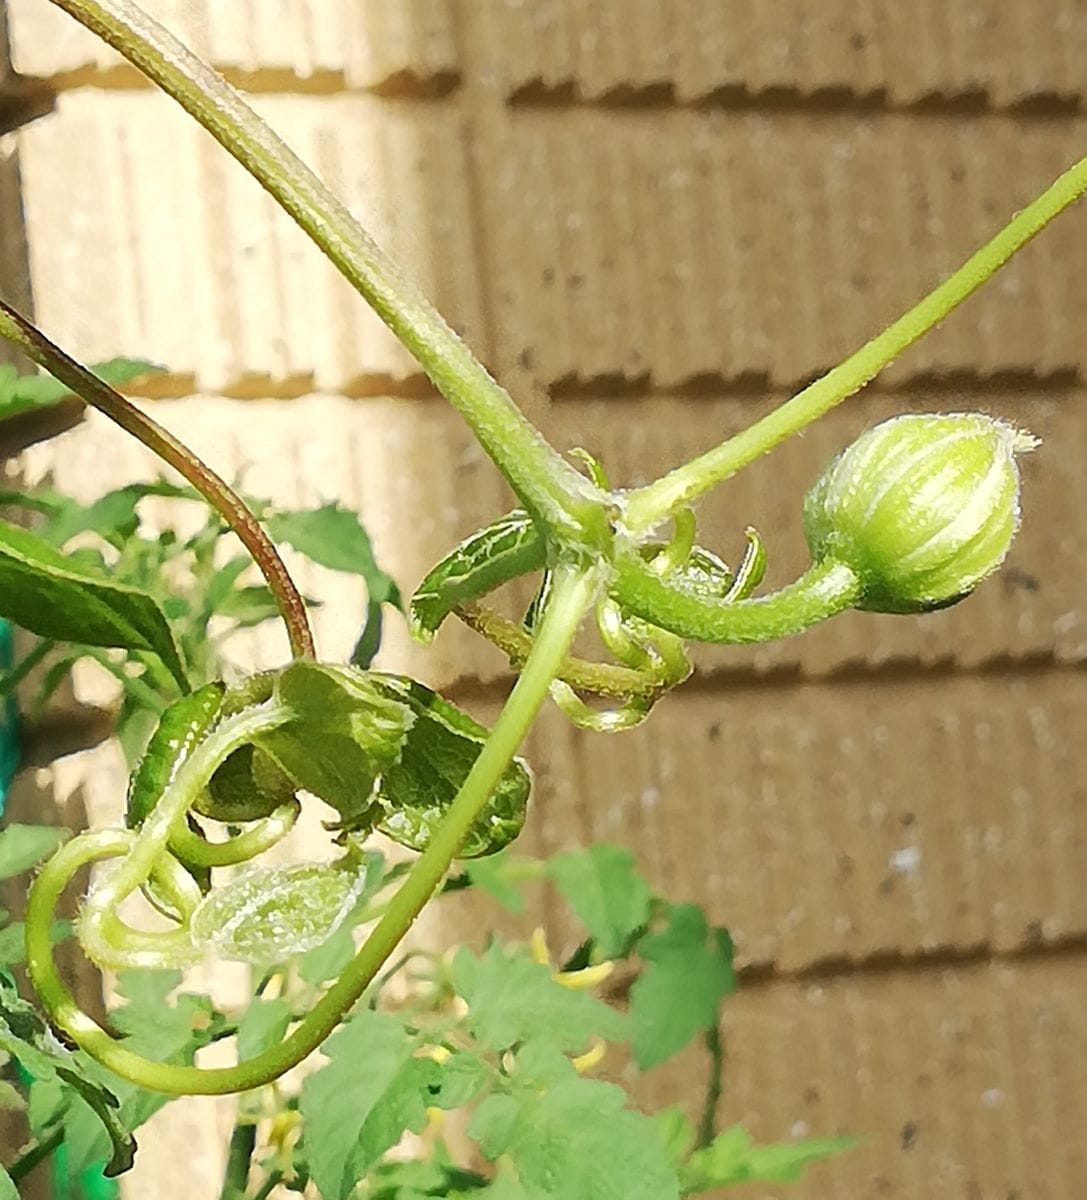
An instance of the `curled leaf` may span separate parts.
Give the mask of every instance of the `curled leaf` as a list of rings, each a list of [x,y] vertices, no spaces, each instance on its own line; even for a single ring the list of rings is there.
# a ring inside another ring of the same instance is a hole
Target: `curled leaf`
[[[409,618],[411,633],[420,641],[429,643],[445,618],[458,606],[476,598],[519,576],[544,567],[544,543],[530,517],[522,510],[515,510],[501,519],[471,535],[435,566],[422,581],[411,600]]]
[[[702,547],[694,546],[685,562],[667,576],[669,585],[681,591],[707,599],[722,598],[727,594],[734,581],[734,576],[727,564],[713,552]]]
[[[416,850],[423,850],[452,803],[486,741],[488,730],[434,691],[409,678],[383,674],[374,676],[392,695],[401,698],[409,707],[414,717],[398,761],[380,775],[374,797],[382,812],[377,827],[395,841]],[[524,763],[514,759],[466,837],[459,857],[471,858],[496,852],[514,839],[523,827],[531,785],[530,773]]]
[[[361,828],[370,813],[375,778],[399,759],[406,736],[416,717],[412,705],[373,675],[353,667],[298,660],[274,677],[274,697],[295,712],[294,720],[254,741],[258,748],[268,754],[296,786],[319,797],[339,812],[342,824]]]
[[[297,864],[288,866],[252,868],[210,893],[194,912],[190,926],[195,944],[224,958],[260,965],[274,963],[319,946],[331,936],[349,913],[365,883],[365,874],[327,865]]]

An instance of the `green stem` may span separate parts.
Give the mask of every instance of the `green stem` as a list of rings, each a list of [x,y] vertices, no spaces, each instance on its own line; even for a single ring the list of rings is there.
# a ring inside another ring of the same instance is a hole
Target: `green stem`
[[[275,598],[285,624],[295,657],[314,657],[314,645],[305,605],[270,538],[234,489],[206,465],[180,441],[80,363],[70,357],[16,310],[0,299],[0,333],[83,400],[132,435],[185,478],[223,518],[255,560]]]
[[[1045,192],[1017,214],[994,238],[970,257],[957,271],[909,311],[838,366],[749,428],[653,483],[628,493],[623,525],[634,537],[648,530],[819,417],[869,382],[902,352],[930,330],[976,290],[1055,217],[1087,191],[1087,157],[1059,177]]]
[[[196,748],[173,777],[150,813],[143,822],[132,846],[120,867],[92,889],[83,910],[82,921],[84,925],[93,924],[100,915],[113,910],[119,903],[145,883],[166,846],[173,831],[182,821],[196,799],[203,791],[215,770],[233,751],[249,743],[260,734],[276,728],[293,716],[291,709],[270,703],[243,711],[222,721]]]
[[[585,613],[595,599],[599,581],[596,572],[561,567],[556,570],[553,592],[529,657],[493,729],[446,816],[356,956],[307,1016],[282,1043],[234,1067],[206,1068],[153,1062],[125,1048],[79,1008],[57,973],[47,932],[53,911],[68,878],[54,866],[65,853],[65,846],[42,869],[30,891],[27,914],[27,961],[33,984],[55,1023],[104,1066],[144,1088],[174,1094],[227,1094],[263,1086],[303,1060],[330,1034],[381,969],[443,877],[467,833],[519,747],[543,701]],[[147,863],[141,861],[137,870],[126,873],[127,859],[117,874],[145,875]],[[120,895],[140,882],[126,877]],[[197,759],[195,754],[178,775],[179,781]],[[224,723],[204,745],[218,737]]]
[[[605,697],[621,698],[636,697],[656,700],[665,690],[684,680],[689,670],[689,665],[678,676],[671,668],[651,666],[643,670],[624,665],[566,657],[557,673],[556,677],[577,690]],[[472,603],[460,606],[454,611],[461,620],[507,655],[514,669],[520,669],[531,653],[535,638],[523,626],[484,606]]]
[[[813,565],[798,581],[767,596],[730,602],[709,600],[672,588],[645,566],[639,555],[628,553],[618,557],[610,590],[621,599],[625,610],[683,638],[718,644],[745,644],[771,641],[801,632],[853,605],[862,593],[859,579],[850,568],[832,559]]]
[[[285,837],[293,827],[300,812],[298,800],[292,800],[276,809],[267,817],[257,821],[249,828],[223,842],[210,842],[201,837],[183,821],[172,830],[169,840],[170,850],[184,862],[197,867],[219,868],[247,862],[270,849]]]
[[[0,699],[8,696],[48,655],[56,645],[55,641],[48,639],[40,639],[20,661],[0,678]]]
[[[48,1132],[45,1136],[38,1139],[25,1148],[8,1168],[7,1172],[13,1183],[18,1183],[29,1174],[43,1161],[59,1148],[64,1139],[64,1127],[60,1124]]]
[[[601,492],[561,457],[546,442],[433,307],[401,273],[349,211],[223,79],[129,0],[52,0],[57,5],[113,47],[184,107],[229,153],[259,181],[337,267],[423,367],[435,386],[458,410],[527,508],[561,541],[593,549],[605,542],[608,533]]]
[[[219,1200],[245,1200],[252,1158],[256,1145],[256,1126],[251,1123],[243,1123],[239,1115],[232,1132],[229,1145],[227,1162]]]
[[[712,1025],[705,1030],[705,1044],[710,1057],[710,1065],[703,1110],[699,1125],[696,1144],[697,1149],[708,1147],[713,1141],[716,1135],[717,1112],[723,1089],[724,1063],[724,1048],[719,1025],[720,1013]]]

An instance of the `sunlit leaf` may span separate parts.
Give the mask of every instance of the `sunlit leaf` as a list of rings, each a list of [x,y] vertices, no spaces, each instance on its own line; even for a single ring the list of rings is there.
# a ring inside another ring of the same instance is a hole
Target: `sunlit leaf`
[[[41,636],[90,645],[151,651],[159,656],[183,688],[187,688],[186,673],[165,615],[151,596],[135,588],[116,583],[76,566],[42,538],[11,524],[0,522],[0,614]]]

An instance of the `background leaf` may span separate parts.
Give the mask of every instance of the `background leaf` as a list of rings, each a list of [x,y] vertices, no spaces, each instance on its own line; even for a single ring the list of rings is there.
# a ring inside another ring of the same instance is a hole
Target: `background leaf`
[[[0,421],[33,409],[50,406],[71,395],[70,389],[48,374],[40,373],[20,375],[12,364],[0,364]],[[91,371],[101,379],[115,387],[120,387],[134,379],[148,374],[162,372],[162,367],[139,359],[116,358],[91,366]]]
[[[277,997],[268,999],[253,998],[238,1024],[237,1051],[239,1061],[244,1061],[256,1056],[266,1049],[279,1044],[283,1039],[291,1019],[291,1008],[286,1000]]]
[[[300,1108],[305,1122],[304,1146],[308,1168],[324,1200],[347,1200],[358,1181],[407,1131],[421,1131],[440,1068],[432,1060],[415,1057],[416,1041],[407,1035],[399,1019],[363,1008],[327,1041],[322,1050],[330,1062],[304,1081]]]
[[[353,665],[368,668],[380,644],[382,629],[382,604],[388,604],[402,610],[403,604],[397,583],[376,563],[369,535],[356,513],[333,502],[313,510],[278,512],[272,509],[263,516],[264,523],[273,541],[286,543],[316,563],[329,569],[358,575],[363,578],[367,591],[367,613],[363,629],[351,657]]]
[[[62,1047],[35,1009],[19,996],[10,977],[0,975],[0,1049],[14,1057],[33,1079],[49,1084],[57,1095],[56,1085],[59,1080],[70,1089],[65,1119],[74,1106],[82,1106],[92,1120],[99,1147],[98,1162],[108,1159],[107,1174],[118,1174],[130,1168],[135,1156],[135,1142],[118,1112],[119,1100],[116,1094],[101,1081],[99,1071],[87,1070],[81,1056],[73,1055]]]
[[[717,1023],[722,997],[735,989],[731,940],[724,929],[709,930],[702,910],[692,904],[670,907],[666,929],[645,935],[638,944],[638,952],[648,963],[630,991],[630,1015],[634,1056],[642,1070],[660,1064],[683,1048],[699,1032]]]
[[[215,1031],[217,1020],[208,997],[181,993],[172,1003],[167,999],[182,977],[176,971],[121,971],[118,976],[118,990],[127,1003],[110,1013],[111,1022],[124,1037],[124,1046],[153,1060],[192,1064],[196,1050],[209,1042]],[[73,1056],[81,1075],[99,1086],[106,1086],[119,1100],[118,1119],[122,1130],[134,1131],[170,1101],[170,1097],[141,1088],[112,1074],[81,1052]],[[69,1172],[72,1177],[108,1157],[108,1139],[97,1114],[81,1097],[74,1097],[64,1116],[65,1138]]]
[[[648,922],[650,890],[643,878],[635,871],[633,855],[623,847],[599,842],[588,849],[558,855],[548,863],[548,872],[574,910],[605,957],[614,958],[623,954],[633,934]]]
[[[8,879],[23,873],[43,860],[70,836],[70,830],[61,827],[12,823],[0,830],[0,880]]]
[[[132,587],[115,583],[76,566],[42,538],[11,524],[0,522],[0,614],[40,636],[92,645],[150,651],[158,655],[185,691],[188,688],[185,672],[167,619],[152,597]]]
[[[677,1173],[650,1118],[625,1108],[626,1095],[616,1086],[573,1076],[541,1092],[534,1088],[488,1098],[481,1105],[468,1129],[490,1160],[506,1154],[510,1156],[526,1200],[589,1198],[593,1200],[679,1200]]]
[[[520,1042],[542,1040],[561,1050],[583,1050],[593,1037],[614,1038],[623,1036],[626,1027],[623,1016],[587,992],[566,987],[556,981],[550,969],[532,960],[525,951],[506,948],[495,942],[481,958],[462,946],[453,960],[452,985],[470,1008],[464,1024],[484,1047],[500,1052]]]
[[[778,1182],[796,1181],[807,1165],[835,1156],[856,1146],[856,1139],[846,1137],[811,1139],[794,1143],[782,1143],[757,1146],[743,1127],[736,1126],[721,1132],[710,1146],[695,1151],[681,1170],[684,1193],[690,1194],[725,1185],[751,1181]]]

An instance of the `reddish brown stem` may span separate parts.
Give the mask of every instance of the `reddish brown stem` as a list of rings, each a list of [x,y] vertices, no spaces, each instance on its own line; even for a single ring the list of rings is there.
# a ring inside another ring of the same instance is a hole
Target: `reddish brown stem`
[[[294,657],[314,657],[314,644],[305,605],[274,544],[239,495],[228,484],[173,435],[54,344],[28,320],[0,298],[0,333],[87,403],[123,428],[184,477],[222,517],[248,550],[264,576],[281,612]]]

